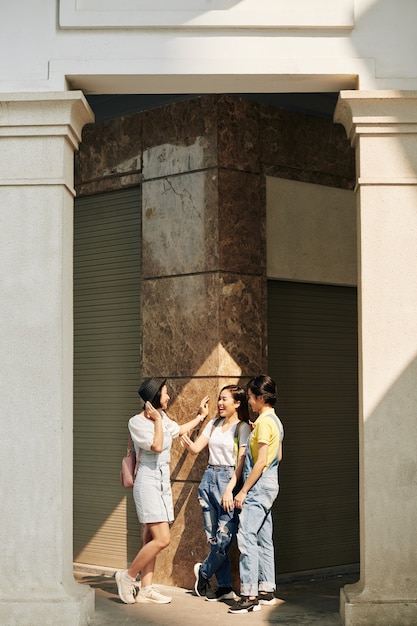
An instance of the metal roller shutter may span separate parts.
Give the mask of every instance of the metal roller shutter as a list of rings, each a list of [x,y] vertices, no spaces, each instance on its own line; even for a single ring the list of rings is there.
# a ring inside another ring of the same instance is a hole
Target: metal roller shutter
[[[268,281],[268,314],[269,374],[277,381],[279,396],[277,408],[285,427],[284,456],[280,471],[281,490],[274,507],[274,531],[278,573],[287,573],[359,563],[358,474],[357,300],[355,288],[288,282]]]
[[[119,473],[121,458],[126,447],[128,418],[138,410],[137,388],[140,376],[140,353],[141,337],[140,314],[141,258],[141,206],[140,190],[135,188],[76,199],[74,210],[74,562],[119,567],[126,566],[131,545],[139,546],[139,527],[133,507],[132,498],[119,484]]]

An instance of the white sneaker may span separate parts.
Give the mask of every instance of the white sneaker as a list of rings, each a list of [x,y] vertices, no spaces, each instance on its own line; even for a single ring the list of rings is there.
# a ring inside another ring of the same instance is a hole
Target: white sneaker
[[[124,603],[131,604],[135,603],[134,586],[134,580],[127,574],[127,570],[119,570],[115,572],[115,577],[117,585],[118,594],[120,598]]]
[[[142,589],[137,593],[135,601],[138,603],[151,603],[151,602],[159,604],[166,604],[171,602],[172,598],[168,596],[164,595],[155,589],[156,588],[151,587],[151,588],[143,590]]]

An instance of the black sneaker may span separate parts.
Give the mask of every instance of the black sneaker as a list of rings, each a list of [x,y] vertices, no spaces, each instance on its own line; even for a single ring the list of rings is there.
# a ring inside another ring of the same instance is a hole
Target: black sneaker
[[[228,612],[231,613],[236,614],[252,612],[260,611],[261,607],[257,599],[259,598],[251,599],[247,596],[241,596],[239,600],[234,602],[232,606],[230,607]]]
[[[260,591],[259,594],[258,598],[259,604],[267,605],[271,605],[271,606],[276,604],[276,599],[273,592],[264,592]]]
[[[201,597],[206,595],[207,591],[210,587],[209,581],[201,573],[201,568],[202,564],[197,562],[194,566],[194,574],[196,578],[194,588],[196,595]]]
[[[231,587],[219,587],[213,591],[209,590],[206,594],[206,601],[214,601],[231,600],[235,598],[235,595]]]

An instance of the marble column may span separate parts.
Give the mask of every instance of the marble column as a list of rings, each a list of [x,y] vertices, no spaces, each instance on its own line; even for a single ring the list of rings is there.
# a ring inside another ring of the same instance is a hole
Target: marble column
[[[417,430],[417,117],[417,92],[341,92],[334,119],[343,124],[356,150],[358,219],[360,363],[360,513],[361,574],[359,582],[341,590],[341,613],[345,625],[411,626],[417,623],[417,456],[416,452]]]
[[[92,114],[81,92],[63,93],[2,94],[0,102],[0,186],[1,354],[2,374],[0,384],[2,422],[0,439],[2,508],[0,530],[1,552],[0,583],[0,623],[10,626],[34,624],[70,626],[88,624],[94,610],[94,591],[73,581],[72,568],[72,373],[73,351],[72,305],[73,185],[74,152],[79,146],[83,124],[92,120]]]
[[[210,417],[216,414],[218,394],[222,385],[246,380],[266,367],[265,181],[259,167],[259,125],[256,105],[233,98],[208,96],[143,114],[143,287],[142,298],[143,332],[143,376],[156,375],[168,378],[172,399],[170,414],[181,422],[196,416],[201,397],[209,393],[211,401]],[[196,492],[207,458],[205,453],[192,458],[175,442],[173,450],[172,476],[176,513],[171,546],[157,558],[157,580],[191,587],[194,581],[192,565],[206,556],[207,550]]]

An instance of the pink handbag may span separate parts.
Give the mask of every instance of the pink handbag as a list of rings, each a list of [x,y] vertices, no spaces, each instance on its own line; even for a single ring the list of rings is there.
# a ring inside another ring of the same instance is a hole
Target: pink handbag
[[[128,437],[127,450],[125,455],[122,460],[120,474],[120,479],[121,485],[125,488],[133,488],[134,482],[136,475],[139,458],[140,455],[136,458],[134,447],[129,433]]]

